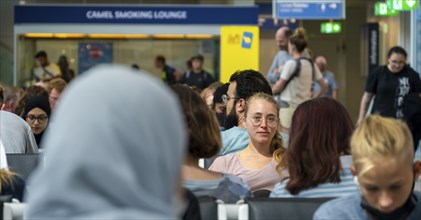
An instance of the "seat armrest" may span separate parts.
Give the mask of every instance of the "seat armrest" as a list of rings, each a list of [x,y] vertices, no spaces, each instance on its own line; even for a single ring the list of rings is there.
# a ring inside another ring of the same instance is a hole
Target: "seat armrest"
[[[244,204],[240,205],[240,206],[238,210],[238,220],[248,220],[249,218],[249,206],[247,204]]]
[[[23,215],[26,207],[26,204],[24,203],[4,203],[3,210],[3,219],[6,220],[21,220],[23,219]]]

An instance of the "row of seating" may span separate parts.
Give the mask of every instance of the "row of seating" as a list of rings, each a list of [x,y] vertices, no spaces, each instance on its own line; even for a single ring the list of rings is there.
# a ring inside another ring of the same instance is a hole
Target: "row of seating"
[[[284,219],[293,220],[301,220],[312,219],[314,213],[322,203],[334,198],[250,198],[237,202],[237,204],[225,204],[213,198],[207,197],[198,197],[201,211],[202,220],[209,220],[213,219],[224,220],[232,220],[236,219],[243,220],[258,220],[263,219],[267,220],[276,219],[280,220]]]
[[[26,181],[28,177],[36,167],[38,164],[40,159],[39,154],[6,154],[6,156],[8,164],[9,169],[14,172],[18,174],[22,179]]]
[[[332,198],[252,198],[239,202],[236,204],[224,204],[221,202],[210,197],[198,197],[202,220],[232,220],[236,219],[243,220],[258,220],[263,219],[267,220],[276,219],[301,220],[312,219],[313,214],[321,204],[331,199]],[[3,220],[18,220],[23,219],[23,215],[26,205],[25,203],[17,203],[5,202],[3,205]]]

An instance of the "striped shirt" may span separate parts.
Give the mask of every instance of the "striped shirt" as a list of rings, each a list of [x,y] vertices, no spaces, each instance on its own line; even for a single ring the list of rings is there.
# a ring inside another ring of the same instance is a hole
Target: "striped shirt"
[[[341,183],[332,183],[330,182],[321,184],[316,187],[309,188],[301,190],[299,194],[295,195],[290,194],[290,192],[285,189],[288,179],[275,185],[275,186],[270,195],[270,197],[340,197],[350,195],[359,192],[359,188],[354,181],[350,168],[352,164],[352,156],[342,156],[340,157],[342,168],[340,175]]]

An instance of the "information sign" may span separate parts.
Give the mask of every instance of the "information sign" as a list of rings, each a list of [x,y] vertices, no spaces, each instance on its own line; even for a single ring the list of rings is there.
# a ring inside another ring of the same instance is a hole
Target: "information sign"
[[[345,0],[289,0],[274,0],[274,8],[273,12],[275,18],[282,19],[293,19],[291,18],[300,19],[337,19],[345,19]]]

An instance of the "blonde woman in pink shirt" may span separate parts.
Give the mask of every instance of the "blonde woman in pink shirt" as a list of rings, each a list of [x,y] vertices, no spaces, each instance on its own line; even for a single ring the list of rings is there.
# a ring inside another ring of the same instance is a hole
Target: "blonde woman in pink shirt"
[[[213,171],[232,174],[241,178],[249,184],[252,192],[260,190],[267,190],[271,191],[276,183],[283,179],[287,176],[287,172],[285,168],[283,157],[285,150],[282,139],[278,132],[279,116],[279,108],[277,103],[272,96],[262,93],[258,93],[247,99],[246,113],[244,124],[247,129],[249,137],[249,145],[242,151],[218,157],[214,162],[209,169]]]

